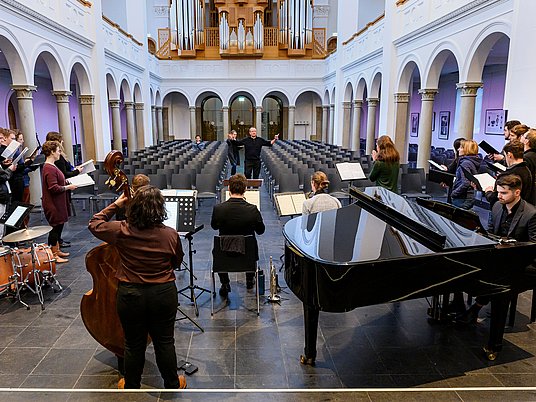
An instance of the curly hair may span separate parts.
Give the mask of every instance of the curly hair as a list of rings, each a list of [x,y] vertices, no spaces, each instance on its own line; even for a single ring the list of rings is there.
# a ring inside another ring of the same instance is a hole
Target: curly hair
[[[60,147],[60,143],[56,141],[47,140],[42,146],[42,153],[47,157],[49,156],[54,152]]]
[[[141,230],[145,229],[149,229],[161,224],[167,219],[167,215],[164,198],[158,188],[153,186],[148,185],[138,188],[134,196],[127,205],[126,214],[127,222],[134,227]]]

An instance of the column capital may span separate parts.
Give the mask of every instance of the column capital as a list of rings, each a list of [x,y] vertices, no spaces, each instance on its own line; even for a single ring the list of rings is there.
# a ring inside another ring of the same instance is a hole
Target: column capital
[[[262,106],[257,106],[255,107],[256,111],[257,112],[262,112],[263,110]]]
[[[330,106],[331,105],[322,105],[322,108],[326,110],[329,110]]]
[[[331,104],[329,105],[330,109],[335,109],[335,104]]]
[[[120,106],[121,101],[118,99],[110,99],[109,102],[110,107],[113,108],[119,108]]]
[[[156,111],[158,112],[162,110],[164,108],[161,106],[156,105],[155,108]]]
[[[363,100],[354,100],[353,103],[354,107],[361,108],[363,104]]]
[[[289,105],[288,108],[288,110],[295,110],[296,108],[296,106],[294,105]]]
[[[428,88],[423,88],[425,89],[420,89],[419,88],[418,93],[421,94],[421,99],[424,101],[433,101],[435,97],[435,95],[439,92],[438,89]]]
[[[222,111],[228,111],[229,110],[229,106],[222,106]]]
[[[136,110],[144,110],[144,103],[142,102],[136,102],[135,104],[134,102],[134,106]]]
[[[79,101],[81,105],[93,105],[95,100],[95,96],[93,95],[79,95]]]
[[[196,106],[189,106],[190,113],[191,112],[196,110]]]
[[[36,91],[37,90],[37,86],[31,85],[11,85],[12,89],[16,92],[16,95],[17,99],[32,99],[33,95],[32,92]]]
[[[484,86],[482,82],[465,82],[463,83],[457,83],[456,86],[457,89],[461,89],[461,96],[464,97],[466,96],[471,97],[476,97],[478,89]]]
[[[134,102],[129,102],[125,101],[124,103],[125,109],[129,110],[133,110],[134,108]]]
[[[394,99],[395,103],[409,103],[410,98],[410,94],[408,93],[400,92],[402,93],[394,93]]]
[[[56,97],[57,104],[58,103],[68,103],[69,101],[70,96],[72,96],[72,92],[70,91],[54,91],[54,90],[50,92]]]
[[[343,103],[342,101],[342,105],[344,109],[351,109],[352,102],[348,101],[344,101]]]
[[[379,98],[368,98],[366,99],[369,106],[377,106],[379,102]]]

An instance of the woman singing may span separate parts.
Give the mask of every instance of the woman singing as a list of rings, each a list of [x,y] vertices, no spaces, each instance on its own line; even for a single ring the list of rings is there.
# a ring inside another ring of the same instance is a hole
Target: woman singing
[[[174,325],[178,301],[175,283],[174,267],[180,265],[184,255],[179,235],[176,230],[162,224],[166,217],[163,195],[158,188],[151,186],[144,186],[138,189],[130,201],[123,195],[108,207],[93,216],[89,224],[89,230],[98,238],[116,247],[120,256],[121,263],[117,269],[116,277],[119,281],[117,296],[117,310],[125,336],[125,351],[124,360],[125,378],[119,381],[118,388],[140,389],[148,334],[153,341],[157,365],[164,382],[165,388],[186,388],[186,377],[177,375],[177,365],[174,341]],[[117,210],[126,206],[126,221],[111,221]]]
[[[42,205],[45,216],[49,224],[53,228],[48,237],[48,243],[51,247],[52,251],[57,263],[69,262],[64,257],[68,256],[68,253],[62,253],[59,248],[59,241],[65,223],[67,222],[69,214],[69,205],[67,197],[67,191],[76,189],[76,185],[67,183],[63,174],[55,165],[55,162],[60,159],[61,153],[60,143],[53,141],[46,141],[42,147],[42,151],[46,158],[42,171]]]
[[[378,186],[384,187],[395,193],[398,191],[398,182],[399,166],[400,157],[398,152],[395,147],[393,142],[390,137],[386,135],[381,135],[377,141],[377,150],[372,150],[372,158],[374,162],[372,170],[370,173],[369,178],[371,181],[375,181]]]

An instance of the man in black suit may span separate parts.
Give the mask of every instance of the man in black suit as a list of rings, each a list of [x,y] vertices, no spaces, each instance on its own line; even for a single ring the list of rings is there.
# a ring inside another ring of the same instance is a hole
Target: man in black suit
[[[256,206],[245,201],[244,196],[247,185],[247,180],[245,176],[241,174],[236,174],[229,179],[229,185],[230,197],[227,201],[214,206],[211,221],[211,227],[216,230],[219,230],[219,235],[251,235],[255,236],[255,232],[259,235],[263,234],[265,230],[265,226],[260,212]],[[229,277],[227,273],[219,273],[221,285],[219,293],[222,297],[226,297],[231,290]],[[246,278],[247,289],[252,289],[254,285],[254,273],[247,272]],[[258,260],[258,248],[255,252]],[[255,246],[257,249],[257,244],[255,241]]]
[[[263,146],[272,146],[278,139],[278,134],[270,141],[269,141],[257,136],[257,131],[255,127],[250,127],[249,132],[249,136],[237,142],[245,148],[245,170],[244,172],[247,179],[258,179],[259,177],[261,162],[260,157]]]
[[[501,175],[496,182],[498,202],[493,205],[490,232],[502,238],[513,239],[524,242],[536,242],[536,208],[521,198],[522,182],[520,176],[509,174],[511,175]],[[458,322],[469,323],[476,322],[480,309],[490,301],[490,297],[480,297],[479,295],[474,303]],[[529,265],[520,276],[524,279],[519,280],[519,284],[523,283],[530,289],[533,282],[533,267]]]

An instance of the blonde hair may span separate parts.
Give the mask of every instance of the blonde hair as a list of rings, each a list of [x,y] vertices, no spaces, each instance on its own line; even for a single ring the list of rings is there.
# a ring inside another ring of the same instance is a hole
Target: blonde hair
[[[315,186],[317,191],[319,191],[323,190],[327,188],[329,184],[329,181],[325,173],[321,171],[316,171],[318,172],[314,172],[311,178],[312,184],[313,182]]]
[[[461,143],[461,148],[463,149],[464,155],[464,156],[469,155],[477,155],[478,153],[478,144],[473,140],[463,140]]]

